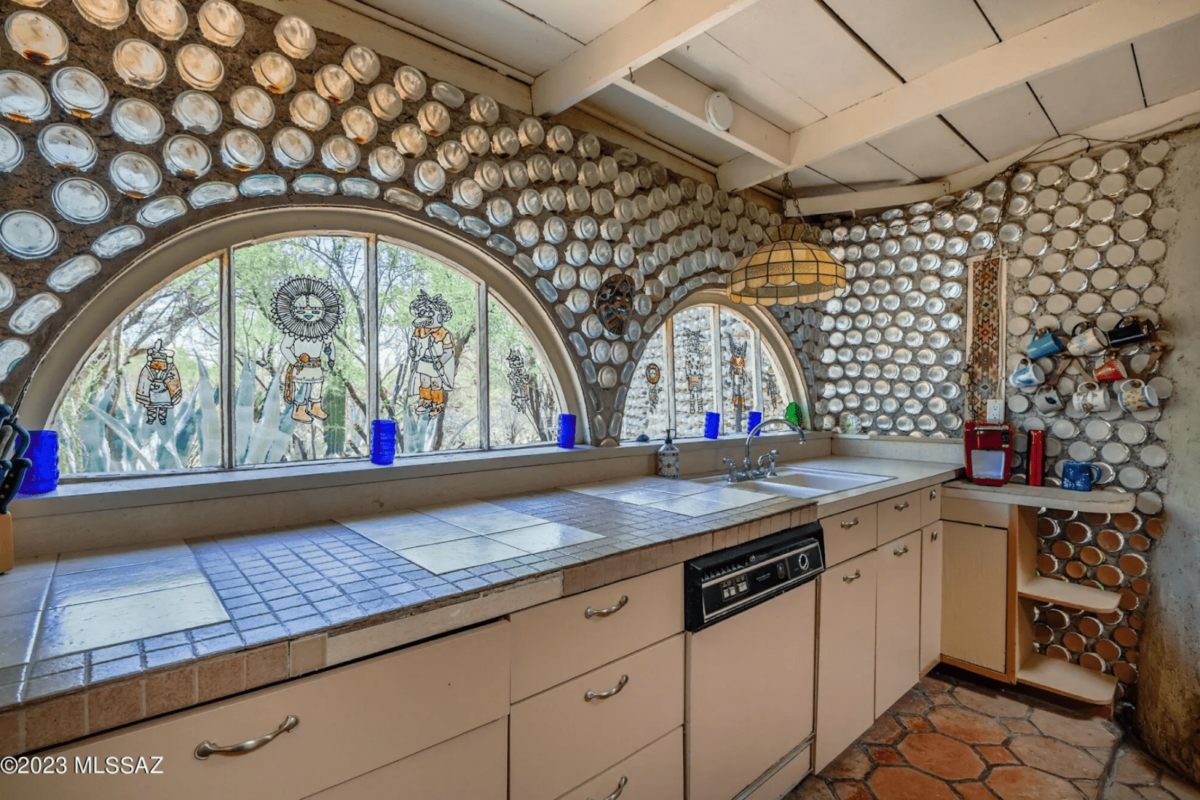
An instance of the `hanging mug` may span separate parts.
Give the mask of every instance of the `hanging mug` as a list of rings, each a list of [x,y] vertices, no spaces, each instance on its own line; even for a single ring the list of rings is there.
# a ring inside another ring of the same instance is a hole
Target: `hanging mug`
[[[1064,407],[1062,398],[1056,388],[1045,386],[1035,394],[1033,402],[1039,412],[1045,414],[1052,414],[1063,410]]]
[[[1099,480],[1101,476],[1101,471],[1096,465],[1084,462],[1068,462],[1063,463],[1062,488],[1067,490],[1089,492],[1091,491],[1093,483]]]
[[[1150,340],[1154,338],[1156,331],[1153,321],[1133,316],[1126,316],[1107,334],[1110,346],[1116,348],[1139,344]]]
[[[1118,358],[1113,358],[1093,368],[1093,376],[1096,381],[1103,382],[1123,381],[1129,377],[1124,363]]]
[[[1067,347],[1058,335],[1047,329],[1038,329],[1035,333],[1033,340],[1026,347],[1026,352],[1030,359],[1038,359],[1055,355],[1064,351]]]
[[[1089,381],[1082,383],[1077,387],[1072,399],[1072,404],[1076,410],[1083,413],[1100,412],[1108,410],[1109,406],[1109,395],[1106,389],[1101,387],[1099,383]]]
[[[1093,355],[1104,351],[1109,346],[1109,341],[1105,334],[1091,322],[1084,321],[1075,326],[1072,337],[1067,344],[1068,352],[1074,356],[1080,356]]]
[[[1045,380],[1045,375],[1042,369],[1028,358],[1022,357],[1019,361],[1017,367],[1010,376],[1010,383],[1016,388],[1027,388],[1041,385]]]
[[[1137,378],[1124,381],[1117,386],[1117,399],[1121,408],[1129,412],[1143,411],[1159,406],[1159,398],[1155,389]]]

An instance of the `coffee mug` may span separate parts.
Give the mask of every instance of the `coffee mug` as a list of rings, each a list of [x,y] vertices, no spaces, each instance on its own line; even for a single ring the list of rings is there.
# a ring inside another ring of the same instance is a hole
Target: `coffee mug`
[[[1035,364],[1028,358],[1022,357],[1019,361],[1017,367],[1010,376],[1010,382],[1014,387],[1025,388],[1041,385],[1045,380],[1045,375],[1042,369]]]
[[[1092,323],[1084,321],[1075,326],[1072,337],[1067,344],[1068,353],[1075,356],[1093,355],[1104,351],[1108,346],[1108,340],[1105,334]]]
[[[1067,348],[1061,338],[1053,332],[1046,329],[1039,329],[1035,332],[1033,340],[1026,347],[1026,352],[1030,359],[1036,359],[1056,355]]]
[[[1097,382],[1083,382],[1077,387],[1072,399],[1073,406],[1078,411],[1086,413],[1106,411],[1109,407],[1109,395],[1106,389],[1101,387]]]
[[[1133,412],[1146,410],[1159,406],[1159,398],[1155,389],[1137,378],[1124,381],[1117,386],[1117,399],[1120,407],[1126,411]]]
[[[1125,366],[1119,358],[1113,358],[1093,368],[1093,375],[1096,381],[1105,382],[1122,381],[1128,378],[1128,374]]]
[[[1100,479],[1101,471],[1096,465],[1084,462],[1074,462],[1068,461],[1063,464],[1062,489],[1087,492],[1091,491],[1093,483]]]
[[[1047,386],[1043,388],[1035,394],[1033,402],[1039,412],[1045,414],[1051,414],[1057,412],[1062,411],[1064,407],[1062,398],[1056,388]]]
[[[1152,321],[1133,316],[1125,316],[1107,335],[1111,347],[1124,347],[1141,343],[1153,338],[1156,329]]]

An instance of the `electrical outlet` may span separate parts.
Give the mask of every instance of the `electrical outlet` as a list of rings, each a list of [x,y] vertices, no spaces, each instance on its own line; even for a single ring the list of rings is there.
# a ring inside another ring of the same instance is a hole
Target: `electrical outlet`
[[[1001,424],[1003,421],[1003,413],[1002,400],[995,398],[986,400],[986,422],[989,424]]]

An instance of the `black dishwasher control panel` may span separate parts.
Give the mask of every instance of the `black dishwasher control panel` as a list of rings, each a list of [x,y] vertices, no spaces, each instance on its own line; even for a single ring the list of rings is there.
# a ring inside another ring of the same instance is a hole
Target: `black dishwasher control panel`
[[[818,523],[810,523],[688,561],[684,566],[685,610],[685,630],[696,631],[813,579],[824,569],[822,528]]]

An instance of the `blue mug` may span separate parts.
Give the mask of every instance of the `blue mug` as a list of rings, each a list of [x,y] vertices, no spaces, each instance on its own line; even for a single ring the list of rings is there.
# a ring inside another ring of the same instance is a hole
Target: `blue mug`
[[[1062,488],[1075,491],[1090,492],[1095,481],[1099,480],[1101,473],[1100,468],[1093,464],[1084,462],[1065,462],[1063,466]]]
[[[1038,329],[1035,333],[1033,340],[1026,347],[1026,352],[1029,357],[1034,360],[1055,355],[1062,352],[1066,349],[1066,345],[1058,335],[1046,329]]]

